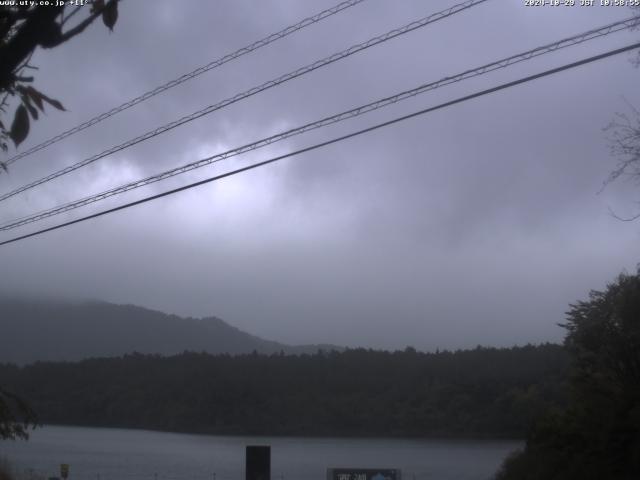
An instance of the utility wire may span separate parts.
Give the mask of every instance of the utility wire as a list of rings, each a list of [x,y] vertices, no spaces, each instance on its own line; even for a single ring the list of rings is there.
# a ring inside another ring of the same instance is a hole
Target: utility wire
[[[530,50],[454,75],[404,91],[394,95],[291,129],[215,155],[211,156],[141,179],[68,203],[22,217],[0,225],[0,231],[6,231],[91,204],[128,191],[135,189],[251,151],[312,130],[353,118],[447,85],[478,76],[564,48],[575,45],[635,26],[640,22],[640,15],[594,29]]]
[[[229,62],[261,48],[309,26],[319,22],[340,12],[365,1],[366,0],[347,0],[287,27],[279,31],[239,49],[232,53],[227,54],[209,63],[138,96],[106,112],[100,114],[35,146],[8,159],[5,163],[9,165],[85,129],[97,124],[108,118],[132,107],[170,89]]]
[[[633,44],[584,59],[509,82],[465,96],[375,125],[301,149],[260,162],[256,163],[221,174],[196,182],[106,210],[17,237],[0,242],[0,246],[5,245],[92,219],[142,204],[244,172],[258,168],[291,157],[327,146],[419,116],[502,90],[587,64],[629,51],[640,47],[640,41]]]
[[[444,10],[378,36],[312,63],[241,93],[188,115],[107,150],[62,169],[47,176],[11,191],[0,196],[0,201],[3,201],[25,191],[86,166],[100,159],[152,138],[184,124],[219,110],[239,101],[303,75],[369,48],[451,16],[489,0],[468,0]]]

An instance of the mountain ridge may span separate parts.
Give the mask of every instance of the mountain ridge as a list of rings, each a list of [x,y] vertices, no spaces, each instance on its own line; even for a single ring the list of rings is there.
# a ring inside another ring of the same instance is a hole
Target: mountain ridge
[[[231,355],[255,352],[266,354],[282,352],[286,354],[314,353],[318,350],[343,350],[337,346],[324,344],[295,346],[261,338],[241,330],[214,316],[200,318],[184,317],[130,304],[122,305],[96,300],[74,301],[48,300],[0,299],[0,362],[26,364],[38,361],[73,361],[97,357],[114,357],[135,352],[147,354],[174,355],[185,351],[204,352],[214,354],[226,353]]]

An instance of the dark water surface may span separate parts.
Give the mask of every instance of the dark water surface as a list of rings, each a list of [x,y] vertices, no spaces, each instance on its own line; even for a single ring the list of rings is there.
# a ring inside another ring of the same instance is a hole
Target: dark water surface
[[[71,464],[69,480],[244,480],[244,446],[252,444],[271,444],[272,458],[272,480],[325,480],[327,467],[355,467],[400,468],[404,480],[483,480],[491,478],[507,454],[523,444],[517,441],[465,440],[363,439],[285,437],[238,437],[180,434],[135,430],[46,426],[33,432],[28,442],[0,442],[0,456],[10,461],[22,478],[45,479],[59,475],[59,463]]]

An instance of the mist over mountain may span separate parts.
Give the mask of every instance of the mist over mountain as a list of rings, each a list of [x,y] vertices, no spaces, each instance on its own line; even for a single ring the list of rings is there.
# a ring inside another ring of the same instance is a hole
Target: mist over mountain
[[[282,351],[286,354],[315,353],[319,349],[341,349],[331,345],[315,345],[293,346],[263,339],[242,331],[215,317],[199,318],[185,318],[131,305],[118,305],[105,302],[92,301],[76,302],[53,300],[0,299],[0,361],[24,364],[40,361],[73,361],[94,357],[112,357],[134,352],[149,354],[172,355],[186,351],[236,354],[256,352],[268,354]]]

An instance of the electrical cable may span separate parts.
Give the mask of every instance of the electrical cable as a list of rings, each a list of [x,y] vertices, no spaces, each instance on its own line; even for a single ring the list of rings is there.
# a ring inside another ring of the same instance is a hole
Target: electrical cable
[[[162,134],[177,127],[212,113],[244,99],[333,63],[369,48],[451,16],[489,0],[468,0],[444,10],[412,22],[406,25],[370,39],[300,68],[202,109],[113,147],[93,156],[76,163],[0,196],[1,202],[18,194],[93,163],[112,154]]]
[[[58,142],[72,135],[101,122],[119,113],[200,75],[270,44],[304,28],[319,22],[340,12],[365,1],[366,0],[346,0],[332,7],[302,20],[279,31],[223,56],[209,63],[140,95],[106,112],[100,114],[78,125],[40,143],[8,159],[4,164],[9,165],[19,160]]]
[[[424,109],[338,137],[291,152],[221,174],[180,187],[89,215],[0,242],[0,246],[2,246],[59,229],[145,203],[206,184],[244,172],[258,168],[291,157],[327,146],[419,116],[502,90],[587,64],[629,51],[640,47],[640,42],[633,44],[561,66],[509,82]]]
[[[445,77],[437,81],[421,85],[415,88],[309,123],[212,156],[207,157],[148,177],[124,184],[90,196],[19,218],[0,225],[0,231],[6,231],[103,200],[153,183],[245,153],[303,133],[359,116],[438,88],[481,75],[577,44],[623,30],[640,23],[640,15],[580,33],[576,35],[474,68],[455,75]]]

